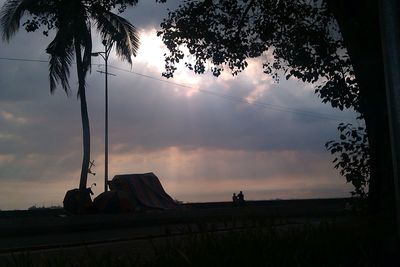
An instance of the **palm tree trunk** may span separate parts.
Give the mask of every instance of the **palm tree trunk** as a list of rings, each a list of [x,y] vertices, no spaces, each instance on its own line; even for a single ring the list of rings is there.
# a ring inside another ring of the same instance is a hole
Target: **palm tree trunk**
[[[81,172],[79,188],[81,190],[85,190],[87,186],[87,180],[90,158],[90,130],[88,113],[87,106],[85,90],[85,73],[81,55],[81,49],[79,40],[75,40],[75,48],[77,68],[78,80],[79,87],[78,88],[79,95],[81,108],[82,132],[83,132],[83,156]]]

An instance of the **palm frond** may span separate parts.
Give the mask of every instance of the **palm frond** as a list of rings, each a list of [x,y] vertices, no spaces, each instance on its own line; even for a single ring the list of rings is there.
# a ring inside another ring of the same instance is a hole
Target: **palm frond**
[[[22,17],[24,16],[25,12],[35,13],[36,14],[41,13],[43,14],[47,12],[47,8],[42,8],[49,4],[45,2],[47,1],[39,0],[9,0],[5,2],[0,11],[0,23],[2,39],[9,41],[12,36],[17,32],[20,26],[20,22]]]
[[[69,69],[71,65],[73,58],[74,53],[73,46],[73,36],[65,30],[64,31],[60,29],[53,40],[46,49],[46,52],[50,55],[49,68],[50,87],[50,91],[53,93],[56,88],[57,84],[60,83],[65,92],[68,94],[70,89],[68,79],[70,74]]]
[[[132,64],[131,55],[136,56],[139,45],[139,40],[136,28],[128,21],[120,16],[108,11],[103,10],[102,12],[97,12],[92,15],[97,25],[97,28],[101,35],[103,39],[108,40],[114,43],[116,48],[116,52],[118,56]]]

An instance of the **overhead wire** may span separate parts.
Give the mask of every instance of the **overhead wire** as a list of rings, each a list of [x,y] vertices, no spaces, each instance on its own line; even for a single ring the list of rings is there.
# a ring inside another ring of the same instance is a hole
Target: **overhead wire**
[[[223,94],[204,89],[195,88],[192,86],[187,85],[162,79],[149,75],[118,67],[112,65],[108,65],[108,67],[116,70],[125,72],[129,73],[146,78],[169,84],[177,86],[184,88],[193,89],[201,93],[208,94],[226,100],[245,104],[261,108],[269,109],[271,110],[296,114],[302,116],[306,116],[312,118],[318,119],[340,121],[345,120],[349,120],[354,121],[354,119],[346,117],[339,116],[335,116],[304,110],[291,108],[283,106],[267,103],[259,101],[250,101],[244,98],[230,95],[226,94]],[[48,60],[32,59],[22,58],[0,57],[0,60],[16,61],[29,62],[33,62],[48,63]],[[92,65],[99,66],[104,66],[104,64],[98,63],[92,63]]]
[[[140,76],[155,80],[166,83],[190,89],[194,89],[202,93],[210,94],[211,95],[222,98],[226,100],[243,103],[248,105],[252,105],[257,107],[270,109],[272,110],[293,113],[300,115],[305,116],[311,117],[319,119],[325,119],[338,121],[341,120],[354,120],[351,118],[338,116],[334,116],[313,112],[297,109],[295,109],[283,106],[268,103],[257,101],[250,101],[244,98],[215,92],[208,90],[196,88],[192,86],[182,84],[165,80],[159,78],[129,70],[117,67],[110,65],[107,66],[113,69],[130,73]]]

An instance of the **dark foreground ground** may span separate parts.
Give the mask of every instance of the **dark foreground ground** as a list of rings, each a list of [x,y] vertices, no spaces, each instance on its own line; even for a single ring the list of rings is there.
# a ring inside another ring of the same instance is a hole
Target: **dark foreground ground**
[[[286,200],[264,201],[247,201],[244,205],[233,206],[231,202],[198,203],[182,204],[178,210],[150,210],[145,212],[118,214],[96,214],[78,215],[68,214],[64,209],[44,209],[9,211],[0,211],[0,238],[10,242],[0,242],[0,252],[13,251],[20,249],[28,249],[36,245],[49,245],[49,242],[44,242],[46,237],[65,234],[72,235],[77,233],[79,238],[76,238],[76,242],[90,241],[85,236],[94,236],[97,241],[103,239],[103,232],[110,230],[115,231],[132,229],[141,231],[145,228],[162,228],[174,226],[203,223],[221,224],[221,228],[227,228],[234,223],[243,223],[250,220],[265,220],[270,222],[274,220],[285,220],[285,224],[295,221],[318,221],[325,218],[336,219],[344,219],[350,212],[345,208],[350,199],[314,199],[310,200]],[[19,242],[14,246],[13,239],[34,239],[35,242]],[[160,235],[157,231],[151,236]]]
[[[318,199],[307,200],[248,201],[244,206],[235,207],[229,202],[184,204],[179,210],[155,211],[127,214],[105,214],[71,215],[60,209],[42,209],[27,211],[10,211],[0,212],[0,266],[189,266],[379,266],[383,261],[385,266],[396,266],[390,252],[386,255],[380,241],[381,233],[374,230],[362,218],[354,217],[348,207],[349,199]]]

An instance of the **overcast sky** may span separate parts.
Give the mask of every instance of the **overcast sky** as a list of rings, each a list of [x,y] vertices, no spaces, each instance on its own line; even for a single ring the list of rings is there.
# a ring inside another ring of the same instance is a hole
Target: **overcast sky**
[[[337,138],[337,123],[354,121],[355,116],[351,111],[341,112],[323,103],[314,93],[313,85],[304,84],[296,80],[281,80],[278,84],[262,72],[261,60],[252,60],[245,72],[236,77],[224,72],[218,79],[209,74],[195,76],[181,66],[173,79],[167,80],[160,76],[164,67],[162,42],[155,34],[166,12],[166,5],[152,3],[155,1],[140,1],[139,5],[124,14],[140,31],[141,47],[132,67],[120,61],[112,53],[110,72],[116,75],[109,78],[110,132],[110,176],[127,173],[154,172],[160,179],[167,192],[174,198],[184,201],[215,201],[230,200],[232,193],[243,189],[246,199],[277,199],[336,197],[348,196],[351,188],[332,166],[332,157],[324,148],[324,142]],[[48,64],[44,62],[12,61],[3,58],[49,60],[44,50],[52,38],[41,35],[40,31],[28,34],[23,29],[8,43],[0,41],[0,83],[0,209],[23,209],[35,205],[61,205],[65,192],[78,186],[82,154],[82,138],[79,101],[76,96],[77,83],[76,70],[72,66],[70,83],[73,92],[69,98],[60,88],[52,96],[49,91]],[[104,76],[96,71],[104,68],[94,65],[91,74],[87,77],[87,99],[91,126],[92,156],[96,164],[96,176],[90,176],[87,184],[98,183],[94,190],[96,195],[103,191],[104,155]],[[94,35],[94,50],[102,49],[99,37]],[[100,58],[94,58],[93,64],[104,63]]]

